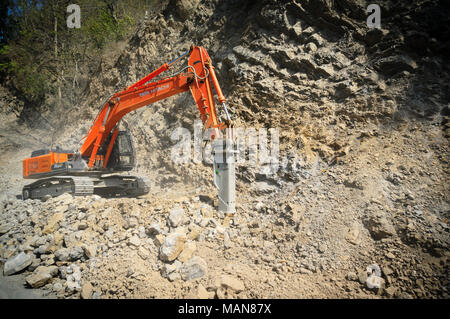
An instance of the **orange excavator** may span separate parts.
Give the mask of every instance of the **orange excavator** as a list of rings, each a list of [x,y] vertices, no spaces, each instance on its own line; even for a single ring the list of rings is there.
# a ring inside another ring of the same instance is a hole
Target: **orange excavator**
[[[31,157],[23,160],[23,178],[28,179],[37,179],[37,181],[23,187],[23,199],[35,199],[58,195],[69,192],[73,195],[88,195],[95,194],[106,197],[127,196],[133,197],[147,194],[151,188],[148,178],[144,177],[125,175],[110,175],[119,172],[129,171],[133,169],[135,160],[135,153],[133,143],[129,131],[119,131],[119,122],[127,113],[155,102],[186,91],[190,91],[197,105],[204,128],[211,132],[211,140],[224,138],[224,129],[232,127],[232,123],[226,105],[226,100],[219,85],[210,57],[204,48],[199,46],[191,46],[190,50],[181,55],[170,62],[165,64],[124,90],[109,97],[103,106],[86,136],[83,144],[78,152],[65,151],[58,148],[54,149],[45,149],[32,152]],[[174,63],[189,55],[188,65],[180,71],[169,77],[163,78],[154,82],[149,81],[170,68]],[[227,119],[220,121],[214,104],[213,85],[224,110]]]

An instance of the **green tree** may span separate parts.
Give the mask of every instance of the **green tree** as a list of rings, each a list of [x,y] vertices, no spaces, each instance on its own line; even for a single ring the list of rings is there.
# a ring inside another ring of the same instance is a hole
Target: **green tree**
[[[107,48],[110,43],[123,39],[134,29],[137,21],[144,15],[145,7],[149,1],[115,0],[78,0],[77,4],[81,7],[81,29],[71,29],[66,26],[67,6],[74,1],[68,0],[8,0],[1,3],[0,23],[2,27],[0,35],[0,81],[14,90],[16,95],[35,107],[60,108],[63,104],[72,105],[83,88],[78,86],[77,78],[91,70],[95,70],[102,54]]]

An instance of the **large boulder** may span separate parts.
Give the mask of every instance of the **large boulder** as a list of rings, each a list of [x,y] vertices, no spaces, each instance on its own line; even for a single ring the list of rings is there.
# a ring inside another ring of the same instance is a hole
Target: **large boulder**
[[[29,266],[32,262],[33,257],[30,255],[23,252],[22,252],[17,255],[7,260],[4,266],[4,275],[7,276],[17,273]]]

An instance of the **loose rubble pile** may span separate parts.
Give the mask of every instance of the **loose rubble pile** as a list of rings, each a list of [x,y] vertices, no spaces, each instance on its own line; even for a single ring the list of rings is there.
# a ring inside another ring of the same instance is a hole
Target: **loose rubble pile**
[[[158,274],[172,282],[182,280],[188,282],[208,275],[208,265],[204,259],[196,255],[198,241],[213,240],[218,232],[223,236],[227,230],[213,216],[213,207],[194,198],[193,202],[185,201],[168,212],[162,206],[154,207],[149,199],[103,199],[96,195],[87,198],[73,197],[69,193],[43,202],[36,200],[8,200],[3,203],[2,213],[5,223],[0,227],[2,247],[0,253],[4,260],[4,275],[11,275],[25,270],[27,274],[25,281],[26,285],[33,288],[42,287],[60,297],[68,297],[97,298],[103,296],[131,297],[137,288],[137,297],[141,297],[138,284],[151,285],[151,280],[147,282],[146,277]],[[224,288],[223,293],[238,293],[244,290],[244,284],[237,278],[230,276],[224,276],[215,288],[200,288],[199,296],[214,297],[217,289]],[[110,259],[127,256],[119,265],[109,263]],[[104,280],[103,276],[114,276],[115,281]]]
[[[271,173],[273,163],[237,166],[237,213],[229,218],[217,212],[211,166],[194,163],[180,165],[169,160],[174,141],[170,137],[175,128],[186,127],[192,132],[198,113],[189,94],[165,100],[127,115],[120,124],[130,129],[136,143],[137,161],[136,173],[150,177],[153,189],[147,197],[135,199],[109,199],[62,196],[44,201],[16,199],[24,184],[17,158],[25,158],[33,150],[50,145],[46,130],[30,129],[15,123],[18,102],[2,90],[0,100],[6,102],[0,143],[5,151],[0,156],[0,254],[4,275],[26,274],[24,284],[63,298],[449,298],[449,240],[448,163],[450,127],[449,96],[448,44],[435,30],[448,35],[448,13],[434,1],[401,3],[392,8],[389,1],[379,1],[383,11],[382,29],[367,29],[365,5],[360,1],[302,1],[172,1],[142,23],[117,57],[104,59],[99,68],[102,72],[91,77],[80,104],[70,112],[79,120],[64,125],[55,141],[66,149],[76,149],[98,110],[99,102],[185,51],[192,43],[204,46],[212,58],[233,119],[239,128],[279,128],[280,148],[278,170]],[[441,21],[442,27],[434,27],[435,21]]]

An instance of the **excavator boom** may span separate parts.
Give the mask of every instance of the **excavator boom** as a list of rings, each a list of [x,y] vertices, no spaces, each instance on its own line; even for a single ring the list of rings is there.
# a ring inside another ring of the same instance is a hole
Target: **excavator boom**
[[[128,113],[139,108],[180,93],[190,90],[199,110],[205,129],[214,128],[221,130],[226,127],[226,123],[219,123],[213,96],[212,84],[219,93],[219,101],[224,104],[225,100],[219,85],[209,56],[204,48],[196,46],[192,46],[190,50],[188,65],[183,72],[171,77],[148,83],[149,80],[169,69],[170,65],[165,64],[150,74],[124,90],[115,94],[106,102],[89,132],[83,145],[80,150],[82,157],[89,157],[89,167],[92,168],[95,163],[98,150],[119,121]],[[103,166],[107,166],[104,161]]]

